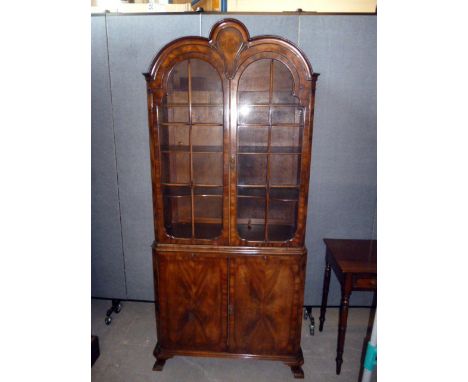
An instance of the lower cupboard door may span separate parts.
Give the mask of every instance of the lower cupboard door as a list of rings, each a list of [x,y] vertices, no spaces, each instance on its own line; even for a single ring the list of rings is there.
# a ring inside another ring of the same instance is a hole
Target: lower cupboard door
[[[158,277],[159,315],[158,330],[160,337],[158,341],[163,348],[178,350],[224,351],[226,347],[227,335],[227,259],[191,254],[164,254],[158,253]]]
[[[294,354],[299,350],[300,344],[303,296],[303,258],[292,256],[263,256],[259,257],[242,257],[232,258],[230,264],[230,315],[229,322],[230,328],[229,351],[246,354]]]

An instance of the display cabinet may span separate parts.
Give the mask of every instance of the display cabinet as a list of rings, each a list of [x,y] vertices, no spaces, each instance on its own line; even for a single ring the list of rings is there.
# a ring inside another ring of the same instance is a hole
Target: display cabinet
[[[282,361],[289,365],[296,377],[303,377],[303,359],[300,343],[305,271],[307,253],[304,243],[310,164],[315,85],[318,76],[302,52],[291,43],[279,37],[269,36],[250,37],[246,27],[236,19],[225,19],[214,25],[208,39],[200,37],[184,37],[169,43],[157,54],[145,76],[147,81],[155,239],[153,246],[157,331],[158,342],[154,352],[156,359],[154,370],[161,370],[167,358],[180,355],[256,358]]]

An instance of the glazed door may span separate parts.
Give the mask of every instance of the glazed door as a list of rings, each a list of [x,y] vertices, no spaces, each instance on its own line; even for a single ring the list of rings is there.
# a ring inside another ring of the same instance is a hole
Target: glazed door
[[[298,225],[298,220],[304,128],[304,108],[293,93],[294,87],[293,76],[285,64],[273,58],[254,61],[243,70],[238,80],[235,98],[237,109],[233,125],[235,138],[231,142],[237,164],[235,175],[232,179],[236,185],[235,196],[232,200],[235,206],[236,215],[232,221],[233,233],[238,240],[236,244],[261,245],[281,244],[295,238]]]
[[[157,253],[158,276],[159,324],[158,332],[160,345],[166,349],[224,351],[226,347],[227,333],[227,258],[191,254]]]
[[[228,171],[225,167],[224,152],[225,120],[223,82],[217,70],[208,62],[200,59],[189,58],[174,65],[168,76],[165,92],[157,107],[157,129],[159,144],[160,164],[160,179],[158,195],[162,195],[159,201],[163,218],[159,227],[159,242],[202,243],[210,244],[223,241],[223,219],[228,209],[227,179]]]
[[[299,256],[261,256],[249,257],[245,256],[230,259],[230,292],[229,347],[231,352],[246,354],[292,354],[298,352],[301,326],[301,316],[303,300],[303,269],[302,265],[303,257]]]

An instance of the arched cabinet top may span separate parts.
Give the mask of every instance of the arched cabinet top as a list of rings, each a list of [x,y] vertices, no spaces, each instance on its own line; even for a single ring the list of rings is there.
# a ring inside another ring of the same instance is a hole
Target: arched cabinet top
[[[221,77],[229,79],[235,78],[239,69],[243,69],[252,61],[263,58],[274,58],[286,65],[293,74],[294,80],[295,93],[298,93],[300,88],[309,88],[303,81],[315,81],[319,74],[313,72],[311,65],[300,49],[286,39],[274,36],[260,36],[252,38],[244,24],[234,19],[223,19],[213,26],[208,39],[196,36],[179,38],[166,45],[154,58],[147,73],[144,73],[149,89],[156,91],[165,87],[165,83],[172,68],[178,62],[191,58],[195,58],[207,61],[217,70]]]

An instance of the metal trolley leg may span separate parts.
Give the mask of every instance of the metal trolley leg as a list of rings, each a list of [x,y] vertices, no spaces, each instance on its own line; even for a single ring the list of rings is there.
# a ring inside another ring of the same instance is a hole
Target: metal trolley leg
[[[111,316],[114,312],[118,314],[121,311],[122,307],[121,300],[116,299],[112,299],[112,304],[111,308],[107,310],[105,320],[106,325],[110,325],[112,321],[112,317]]]
[[[304,306],[304,319],[309,319],[310,321],[309,327],[310,335],[312,335],[312,337],[315,333],[315,321],[313,316],[312,315],[312,306]]]

